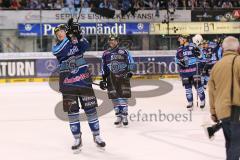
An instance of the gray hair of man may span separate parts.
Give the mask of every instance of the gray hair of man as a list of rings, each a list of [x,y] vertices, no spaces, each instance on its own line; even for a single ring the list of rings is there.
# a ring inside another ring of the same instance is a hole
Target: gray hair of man
[[[237,38],[236,38],[232,36],[229,36],[227,37],[223,40],[222,47],[224,51],[238,51],[240,46],[240,44]]]

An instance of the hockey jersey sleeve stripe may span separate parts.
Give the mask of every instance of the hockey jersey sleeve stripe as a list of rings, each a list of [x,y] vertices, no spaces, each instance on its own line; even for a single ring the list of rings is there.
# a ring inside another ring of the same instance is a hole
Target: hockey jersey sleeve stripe
[[[130,52],[128,51],[127,50],[128,55],[128,59],[129,63],[134,63],[134,61],[132,56]]]
[[[103,70],[105,70],[105,66],[103,58],[102,59],[102,75],[105,75],[105,71]]]
[[[218,50],[218,54],[217,52],[218,56],[218,59],[221,59],[222,57],[222,53],[223,51],[221,46]]]
[[[62,43],[61,41],[61,44],[57,46],[54,46],[53,49],[53,54],[55,55],[59,53],[68,43],[69,41],[66,37],[63,41]]]

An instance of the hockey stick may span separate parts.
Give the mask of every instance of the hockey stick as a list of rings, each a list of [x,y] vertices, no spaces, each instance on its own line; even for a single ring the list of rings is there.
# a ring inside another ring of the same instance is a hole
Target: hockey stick
[[[198,86],[199,88],[198,84],[198,80],[197,83],[196,88],[197,92],[197,96],[196,94],[197,102],[197,107],[199,107],[198,94]],[[198,59],[196,62],[197,75],[197,77],[199,73],[197,72],[199,72],[198,69]]]
[[[81,13],[82,9],[82,5],[81,4],[81,8],[80,8],[77,20],[77,24],[78,23]]]
[[[100,84],[94,82],[90,83],[97,86],[100,86]]]

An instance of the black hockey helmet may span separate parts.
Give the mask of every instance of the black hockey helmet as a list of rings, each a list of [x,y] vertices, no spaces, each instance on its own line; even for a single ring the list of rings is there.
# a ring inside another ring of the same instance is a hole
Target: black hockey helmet
[[[213,39],[213,43],[214,42],[218,44],[222,44],[224,38],[220,37],[216,37],[218,38]]]
[[[180,37],[178,38],[182,38],[187,39],[191,36],[188,34],[182,34],[178,36]]]
[[[66,30],[66,26],[63,24],[61,24],[57,26],[54,30],[54,32],[55,36],[57,32],[61,30],[67,31]]]
[[[116,34],[110,34],[108,40],[115,40],[119,41],[119,36]]]
[[[210,42],[208,40],[204,40],[203,39],[202,44],[208,44]]]

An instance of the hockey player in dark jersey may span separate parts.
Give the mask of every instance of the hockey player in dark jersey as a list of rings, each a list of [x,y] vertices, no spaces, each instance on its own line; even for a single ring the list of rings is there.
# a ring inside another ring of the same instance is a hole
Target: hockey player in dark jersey
[[[213,47],[213,52],[216,56],[217,61],[221,60],[223,56],[222,41],[224,40],[221,38],[216,38],[212,41],[214,42],[210,42],[209,45],[212,49]]]
[[[110,48],[103,53],[102,60],[102,76],[103,80],[100,83],[101,90],[102,89],[107,89],[108,91],[108,95],[109,99],[112,99],[112,101],[117,119],[114,124],[118,126],[122,124],[125,126],[129,125],[128,124],[128,100],[131,96],[131,92],[130,79],[132,76],[135,69],[135,65],[132,57],[130,53],[126,50],[119,47],[119,39],[117,35],[112,35],[109,36],[109,38],[108,43]]]
[[[179,68],[180,76],[182,80],[183,86],[185,87],[186,95],[188,103],[187,108],[190,110],[194,109],[193,108],[193,97],[192,86],[194,86],[197,91],[199,97],[201,102],[200,107],[200,108],[204,108],[205,106],[205,95],[202,83],[201,84],[201,79],[200,70],[198,65],[199,63],[199,59],[201,55],[200,50],[193,44],[188,42],[188,35],[181,35],[179,38],[180,46],[177,51],[176,58],[176,63],[178,64]]]
[[[63,110],[68,113],[69,122],[71,131],[75,139],[75,142],[71,149],[75,151],[80,149],[82,145],[80,121],[79,112],[79,100],[84,111],[87,117],[89,126],[92,132],[94,140],[98,147],[105,147],[105,142],[100,138],[99,123],[96,107],[97,107],[97,101],[92,88],[91,81],[91,76],[88,70],[88,65],[83,57],[84,52],[88,49],[89,44],[87,40],[82,37],[79,24],[78,23],[74,23],[72,19],[70,19],[67,25],[60,25],[53,30],[55,34],[58,42],[52,49],[53,55],[58,59],[59,63],[60,72],[59,81],[60,90],[63,96]]]
[[[206,86],[209,79],[210,74],[211,70],[215,64],[215,63],[221,59],[222,55],[222,50],[221,45],[215,42],[210,42],[206,40],[205,39],[202,43],[202,50],[204,65],[202,74],[203,74],[204,81],[204,85]]]

